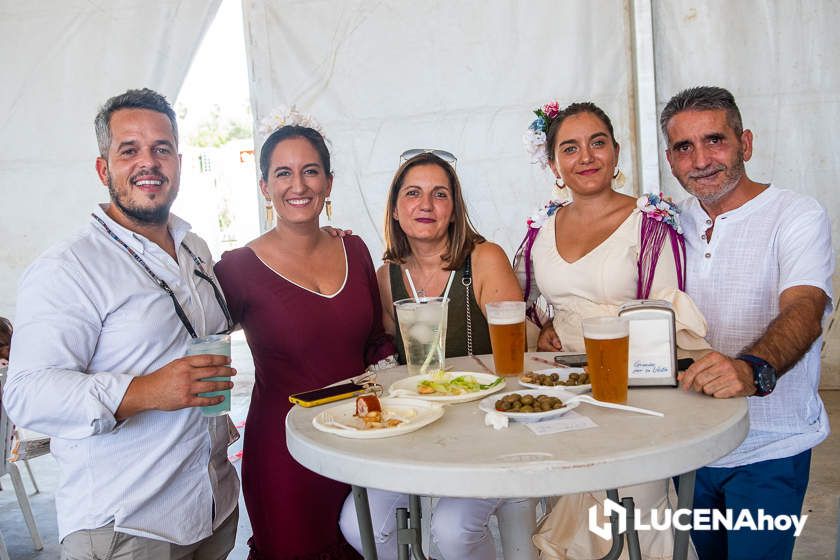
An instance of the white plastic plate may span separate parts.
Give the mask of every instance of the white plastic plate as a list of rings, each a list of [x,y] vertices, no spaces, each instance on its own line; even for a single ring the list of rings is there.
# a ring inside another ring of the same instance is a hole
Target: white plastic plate
[[[571,386],[562,385],[550,386],[545,386],[534,383],[529,383],[522,381],[520,375],[519,384],[524,387],[539,389],[561,389],[572,393],[579,394],[585,393],[591,391],[591,384]],[[584,369],[575,367],[558,367],[539,370],[534,370],[534,373],[549,375],[553,373],[557,373],[561,380],[567,380],[570,373],[584,373]]]
[[[417,387],[420,382],[430,378],[430,375],[417,375],[398,380],[391,385],[388,390],[391,396],[405,397],[450,404],[474,401],[504,389],[506,384],[503,380],[496,385],[488,389],[457,395],[449,395],[437,393],[427,394],[421,394],[417,392]],[[459,372],[446,372],[450,379],[464,375],[473,376],[477,382],[483,385],[488,385],[496,381],[500,377],[488,373],[457,371]]]
[[[313,418],[312,423],[317,430],[347,438],[360,439],[372,439],[392,437],[415,431],[439,419],[444,413],[444,408],[439,404],[423,400],[385,397],[380,399],[384,415],[393,415],[403,420],[402,424],[392,427],[369,429],[364,429],[364,421],[354,416],[356,409],[355,400],[324,410]]]
[[[578,402],[574,401],[560,409],[555,409],[543,412],[524,413],[499,411],[495,409],[495,402],[510,394],[516,393],[520,395],[531,395],[535,396],[543,394],[560,398],[565,403],[575,397],[574,394],[563,390],[546,387],[540,389],[515,391],[509,391],[487,397],[479,403],[480,410],[487,412],[491,412],[505,416],[512,420],[525,423],[534,422],[561,416],[571,410],[578,406]]]

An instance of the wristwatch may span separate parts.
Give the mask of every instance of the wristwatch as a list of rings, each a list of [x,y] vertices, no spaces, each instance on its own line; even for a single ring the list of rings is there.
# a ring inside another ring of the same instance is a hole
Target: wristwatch
[[[772,393],[776,385],[777,379],[777,373],[774,367],[765,360],[759,357],[748,354],[739,354],[736,359],[744,361],[750,365],[753,371],[753,378],[756,389],[754,396],[764,397]]]

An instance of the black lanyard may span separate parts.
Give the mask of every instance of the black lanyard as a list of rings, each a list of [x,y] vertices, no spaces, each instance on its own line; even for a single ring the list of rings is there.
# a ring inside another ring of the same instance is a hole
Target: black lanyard
[[[191,323],[177,299],[173,291],[166,282],[157,276],[138,254],[114,233],[101,218],[94,214],[91,214],[102,226],[110,237],[122,246],[128,253],[145,271],[152,280],[169,295],[172,301],[177,315],[192,338],[198,337]],[[202,271],[203,260],[197,256],[193,252],[186,244],[182,243],[183,247],[193,260],[197,268],[194,270],[194,274],[210,283],[212,287],[217,301],[227,321],[228,329],[219,334],[227,334],[233,330],[233,322],[229,310],[219,289],[213,281],[211,277]]]

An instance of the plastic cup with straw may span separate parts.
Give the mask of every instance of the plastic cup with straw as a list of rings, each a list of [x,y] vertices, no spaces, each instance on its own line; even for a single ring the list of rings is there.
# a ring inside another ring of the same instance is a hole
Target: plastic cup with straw
[[[454,269],[450,274],[444,293],[441,299],[443,300],[444,310],[441,314],[439,329],[441,335],[435,338],[426,358],[421,367],[421,374],[427,373],[428,367],[436,352],[440,349],[443,356],[445,356],[445,344],[447,317],[448,296],[455,274]],[[444,360],[440,359],[440,370],[444,370]]]
[[[419,297],[410,272],[406,269],[406,276],[413,297],[394,302],[400,330],[405,348],[406,362],[411,375],[433,373],[444,368],[448,296],[454,276],[454,271],[450,276],[443,297],[431,298]]]

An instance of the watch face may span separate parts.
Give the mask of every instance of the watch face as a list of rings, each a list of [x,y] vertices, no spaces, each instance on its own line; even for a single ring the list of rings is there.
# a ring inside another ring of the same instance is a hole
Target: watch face
[[[763,365],[757,365],[754,371],[755,373],[755,381],[758,391],[763,394],[768,394],[774,390],[776,382],[776,377],[774,369],[770,366],[765,364]]]

